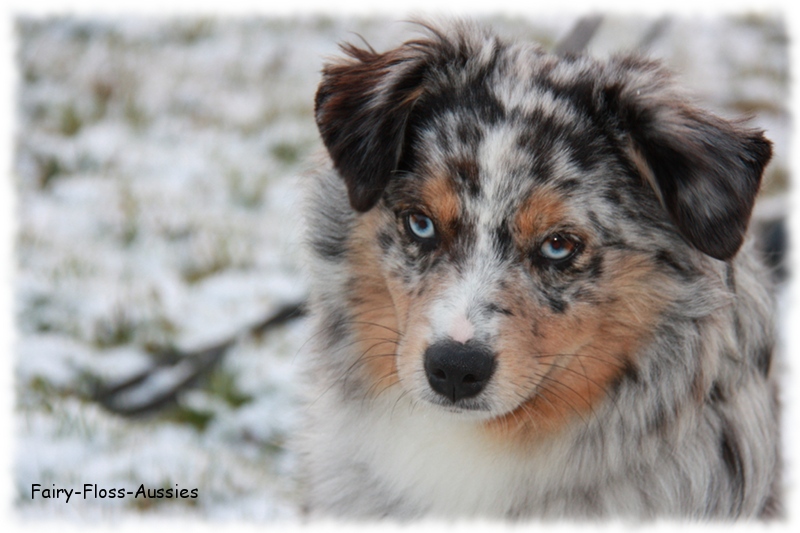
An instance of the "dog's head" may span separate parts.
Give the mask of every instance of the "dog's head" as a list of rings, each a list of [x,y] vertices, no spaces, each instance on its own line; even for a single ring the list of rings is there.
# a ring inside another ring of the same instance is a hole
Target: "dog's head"
[[[659,64],[628,56],[600,62],[584,57],[556,57],[530,45],[509,45],[478,29],[456,25],[452,31],[431,30],[430,35],[384,53],[345,46],[348,58],[327,66],[316,99],[316,121],[335,168],[346,185],[351,209],[358,213],[346,249],[355,276],[348,294],[359,318],[353,321],[375,379],[398,384],[415,398],[461,412],[472,411],[496,419],[524,410],[527,420],[555,421],[588,407],[636,365],[635,357],[669,301],[670,286],[693,274],[703,261],[731,259],[741,246],[763,170],[772,153],[761,133],[716,117],[690,104],[673,86],[669,76]]]

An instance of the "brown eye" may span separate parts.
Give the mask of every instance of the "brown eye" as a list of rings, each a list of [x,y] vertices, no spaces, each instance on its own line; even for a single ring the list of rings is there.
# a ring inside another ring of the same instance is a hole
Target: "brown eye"
[[[577,251],[578,246],[575,240],[558,234],[555,234],[548,237],[541,245],[539,250],[541,255],[548,260],[555,262],[563,261],[571,257]]]

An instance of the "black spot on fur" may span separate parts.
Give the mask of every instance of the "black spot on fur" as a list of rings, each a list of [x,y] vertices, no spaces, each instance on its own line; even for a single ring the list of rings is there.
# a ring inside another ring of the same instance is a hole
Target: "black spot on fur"
[[[507,115],[505,107],[494,95],[486,80],[476,80],[467,85],[449,86],[444,90],[433,89],[430,93],[423,95],[417,103],[409,118],[409,126],[426,129],[439,125],[443,116],[449,112],[456,110],[462,115],[467,111],[471,119],[483,125],[493,125],[505,119]],[[471,139],[475,137],[482,138],[476,127],[469,127],[461,132],[461,124],[456,132],[459,138]]]
[[[552,155],[553,147],[552,142],[530,130],[527,130],[517,137],[517,146],[522,149],[528,151],[532,156],[532,163],[530,171],[531,177],[539,182],[547,182],[551,181],[553,176]]]
[[[344,260],[347,250],[347,239],[345,235],[332,232],[324,232],[312,237],[310,244],[313,251],[322,259],[337,263]]]
[[[646,426],[649,432],[656,433],[664,431],[667,428],[669,420],[668,412],[666,408],[663,404],[658,404],[653,412],[649,413],[646,420]]]
[[[564,193],[568,196],[569,193],[579,188],[580,184],[580,180],[569,178],[571,179],[560,180],[556,182],[555,187],[560,192]]]
[[[378,239],[379,245],[382,251],[386,254],[394,245],[395,241],[394,237],[391,233],[387,231],[379,232]]]
[[[764,347],[757,351],[755,361],[756,366],[760,373],[765,377],[769,375],[772,363],[774,350],[772,345]]]
[[[597,167],[601,160],[601,156],[605,151],[602,145],[596,142],[597,134],[590,134],[589,139],[593,139],[588,142],[585,136],[576,132],[570,132],[563,138],[569,149],[569,155],[572,161],[576,163],[581,170],[585,172],[591,171]]]
[[[730,487],[736,496],[736,508],[732,510],[738,515],[744,500],[745,477],[744,464],[740,447],[733,428],[728,425],[727,421],[723,420],[723,424],[722,432],[720,436],[720,452],[723,463],[729,476]]]
[[[595,212],[590,210],[588,213],[588,217],[590,221],[595,232],[599,234],[603,242],[606,242],[614,239],[616,236],[607,226],[600,222],[599,218]]]
[[[328,312],[323,328],[324,333],[327,337],[330,344],[339,343],[348,333],[348,325],[350,321],[347,312],[343,309],[337,308]]]
[[[568,100],[581,112],[585,115],[590,116],[595,115],[597,106],[595,94],[599,96],[597,82],[592,78],[576,79],[572,77],[567,84],[557,83],[553,83],[549,80],[551,90],[558,96]]]
[[[596,168],[599,163],[613,155],[615,145],[611,140],[611,119],[607,113],[602,94],[596,80],[591,78],[571,79],[568,85],[541,76],[535,83],[540,89],[551,92],[555,97],[571,104],[573,112],[582,117],[579,123],[565,122],[557,116],[548,115],[543,123],[538,124],[540,131],[555,131],[554,136],[563,142],[571,159],[582,171],[590,171]]]
[[[640,373],[638,367],[631,361],[627,359],[623,359],[623,374],[624,378],[634,383],[639,383],[640,379]]]
[[[490,303],[485,306],[486,310],[493,314],[495,313],[500,314],[507,316],[514,316],[514,313],[509,309],[501,307],[494,303]]]
[[[678,263],[670,252],[665,250],[659,250],[655,256],[655,260],[658,264],[663,265],[674,271],[680,272],[684,272],[684,267]]]
[[[533,174],[543,181],[548,181],[554,177],[552,171],[554,158],[558,155],[566,155],[583,171],[593,170],[607,154],[605,143],[601,142],[602,133],[589,125],[590,131],[579,129],[576,125],[563,122],[557,117],[535,113],[526,114],[524,119],[526,123],[525,133],[521,134],[517,141],[517,145],[531,154],[534,166]]]
[[[601,230],[602,226],[598,217],[595,211],[591,210],[587,211],[587,215],[594,229],[597,231]]]
[[[504,220],[500,225],[500,226],[494,229],[494,246],[500,258],[508,258],[515,252],[514,243],[512,235],[509,229],[508,223]]]
[[[591,257],[588,267],[588,273],[591,280],[597,280],[603,276],[603,254],[596,254]]]
[[[420,159],[424,160],[426,156],[422,147],[422,132],[434,132],[441,149],[445,152],[449,151],[450,135],[441,127],[442,117],[455,111],[462,117],[456,128],[455,139],[469,154],[477,150],[483,138],[482,126],[494,124],[502,120],[507,115],[504,107],[494,96],[484,83],[475,82],[467,85],[449,86],[444,90],[433,89],[421,96],[408,116],[405,126],[405,136],[397,167],[400,172],[413,172],[418,164]],[[457,160],[453,162],[452,169],[467,187],[468,192],[476,197],[480,191],[479,168],[473,160]],[[446,137],[447,143],[440,142]]]
[[[483,131],[475,121],[469,120],[462,121],[457,125],[456,132],[459,142],[463,145],[471,147],[477,147],[483,141]]]
[[[622,198],[618,191],[614,189],[604,189],[601,195],[608,201],[616,206],[622,205]]]
[[[563,299],[550,295],[545,295],[546,300],[548,305],[553,312],[558,314],[562,314],[566,311],[567,303]]]
[[[687,263],[680,262],[678,258],[670,252],[666,250],[659,250],[654,257],[656,264],[667,269],[673,273],[679,274],[682,279],[689,281],[696,278],[699,274],[696,269]]]
[[[436,142],[440,149],[445,153],[451,153],[454,149],[454,143],[452,138],[452,134],[449,130],[442,128],[438,128],[437,133]]]
[[[450,164],[460,183],[465,186],[470,196],[474,198],[480,195],[480,173],[478,163],[473,159],[462,158],[452,162]]]
[[[724,403],[727,399],[721,386],[719,382],[715,381],[712,386],[709,392],[708,402],[713,404]]]
[[[617,393],[622,385],[627,382],[632,383],[638,383],[640,379],[638,367],[636,367],[634,363],[627,359],[623,359],[619,362],[622,365],[621,372],[617,374],[609,385],[609,389],[613,394]]]

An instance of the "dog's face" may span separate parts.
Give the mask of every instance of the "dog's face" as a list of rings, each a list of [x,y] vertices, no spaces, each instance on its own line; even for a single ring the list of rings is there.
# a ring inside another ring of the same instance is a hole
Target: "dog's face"
[[[348,187],[350,208],[358,213],[345,247],[354,277],[348,295],[361,361],[379,390],[397,385],[414,398],[457,413],[481,417],[506,428],[519,422],[555,427],[613,394],[614,385],[636,373],[636,354],[656,326],[676,283],[701,274],[704,261],[731,259],[740,247],[770,147],[760,132],[744,129],[692,107],[674,91],[665,72],[657,64],[630,58],[601,63],[585,58],[559,58],[529,46],[509,46],[473,30],[409,43],[383,54],[348,47],[349,59],[327,67],[317,96],[316,119],[335,168]]]

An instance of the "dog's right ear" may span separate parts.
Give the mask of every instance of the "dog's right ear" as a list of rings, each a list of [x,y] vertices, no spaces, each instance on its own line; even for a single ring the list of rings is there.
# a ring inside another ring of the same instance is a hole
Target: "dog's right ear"
[[[346,183],[352,208],[362,212],[367,211],[377,203],[398,163],[403,145],[407,119],[415,102],[422,93],[422,84],[426,69],[424,58],[417,50],[407,45],[381,54],[346,44],[342,49],[350,58],[326,66],[323,70],[323,79],[316,94],[315,117],[322,139],[331,157],[335,167]]]

